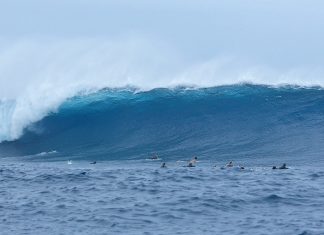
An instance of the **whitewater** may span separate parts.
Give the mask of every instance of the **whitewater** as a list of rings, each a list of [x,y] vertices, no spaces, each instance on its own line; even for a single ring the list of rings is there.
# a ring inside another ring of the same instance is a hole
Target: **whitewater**
[[[232,56],[222,56],[196,62],[184,58],[166,44],[139,39],[110,41],[92,38],[79,40],[29,40],[9,42],[0,49],[0,107],[0,230],[8,234],[251,234],[324,234],[323,186],[324,172],[324,81],[321,69],[301,67],[282,70],[254,64]],[[222,169],[230,161],[245,168]],[[195,167],[186,167],[190,158],[199,157]],[[273,170],[271,166],[278,166],[284,163],[290,168],[285,170]],[[149,158],[156,154],[160,157],[157,161]],[[159,168],[164,161],[168,168]]]

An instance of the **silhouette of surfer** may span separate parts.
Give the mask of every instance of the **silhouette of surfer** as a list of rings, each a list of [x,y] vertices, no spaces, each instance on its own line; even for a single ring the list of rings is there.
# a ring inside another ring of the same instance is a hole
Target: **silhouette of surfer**
[[[233,161],[230,161],[227,165],[226,163],[226,167],[233,167],[234,166]]]
[[[289,169],[286,167],[286,163],[282,163],[284,164],[278,168],[280,169]]]
[[[286,165],[286,163],[283,163],[283,165],[279,167],[273,166],[272,169],[289,169]]]
[[[197,162],[198,158],[196,157],[192,157],[194,158],[190,160],[187,166],[188,167],[195,167],[195,165]]]

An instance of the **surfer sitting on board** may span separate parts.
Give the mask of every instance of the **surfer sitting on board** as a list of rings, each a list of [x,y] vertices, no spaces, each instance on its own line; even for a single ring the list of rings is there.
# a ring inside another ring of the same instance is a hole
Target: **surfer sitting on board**
[[[286,163],[283,164],[283,165],[278,168],[280,169],[289,169],[286,167]]]
[[[196,157],[195,157],[191,160],[190,160],[187,166],[190,167],[195,167],[195,165],[197,162],[198,158]]]
[[[233,161],[230,161],[227,165],[226,163],[226,167],[233,167]]]

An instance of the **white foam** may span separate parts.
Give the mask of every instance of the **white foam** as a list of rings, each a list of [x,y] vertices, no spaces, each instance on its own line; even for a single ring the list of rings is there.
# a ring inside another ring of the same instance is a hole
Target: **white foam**
[[[52,151],[45,152],[41,152],[35,155],[38,156],[42,156],[55,154],[58,152],[56,150],[52,150]]]
[[[114,87],[135,86],[142,90],[147,90],[162,87],[170,88],[181,85],[186,85],[200,87],[207,87],[232,84],[243,82],[274,85],[283,84],[293,84],[305,86],[319,85],[324,86],[323,70],[319,68],[294,68],[283,71],[242,63],[240,59],[231,57],[217,57],[204,61],[190,62],[177,53],[175,49],[160,42],[136,38],[124,40],[88,39],[31,39],[12,42],[8,42],[0,47],[0,141],[18,139],[22,134],[25,127],[39,120],[51,112],[55,112],[62,102],[81,91],[95,92],[99,89],[107,87],[116,88]]]

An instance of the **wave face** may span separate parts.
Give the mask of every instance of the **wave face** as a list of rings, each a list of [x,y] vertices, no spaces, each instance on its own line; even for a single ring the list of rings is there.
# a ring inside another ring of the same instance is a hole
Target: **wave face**
[[[165,89],[156,89],[144,92],[137,92],[132,89],[105,89],[92,94],[76,96],[65,101],[58,110],[26,128],[23,135],[15,141],[7,141],[0,144],[0,151],[1,157],[10,156],[51,156],[55,158],[110,160],[117,159],[133,159],[144,158],[153,153],[158,153],[165,159],[179,159],[191,157],[193,154],[204,157],[227,159],[243,158],[258,159],[284,156],[289,157],[298,157],[306,159],[310,157],[319,157],[324,154],[324,90],[317,88],[305,88],[288,86],[277,88],[267,86],[243,84],[210,88],[193,89],[187,88]]]

